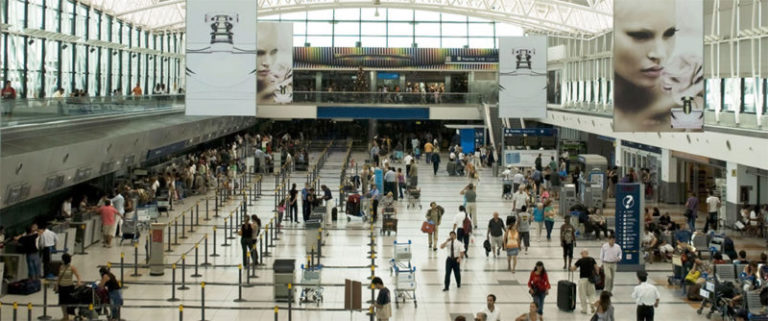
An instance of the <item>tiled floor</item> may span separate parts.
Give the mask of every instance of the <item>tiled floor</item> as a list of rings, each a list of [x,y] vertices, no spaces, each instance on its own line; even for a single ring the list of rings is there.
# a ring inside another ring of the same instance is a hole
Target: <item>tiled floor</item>
[[[590,320],[588,315],[558,311],[555,302],[556,282],[568,278],[562,268],[561,250],[556,240],[549,242],[532,233],[532,247],[528,254],[520,254],[517,274],[506,271],[506,258],[484,257],[481,236],[471,245],[470,256],[462,265],[462,287],[442,292],[445,254],[428,250],[426,236],[419,231],[425,210],[407,209],[404,201],[398,204],[399,232],[390,236],[376,237],[377,273],[391,290],[395,288],[388,266],[393,253],[393,241],[413,241],[413,264],[416,268],[418,308],[412,301],[395,308],[392,320],[447,320],[452,316],[482,311],[487,293],[494,293],[498,298],[498,305],[502,312],[502,320],[512,320],[525,311],[531,301],[526,288],[528,274],[536,261],[543,261],[548,270],[553,287],[544,307],[545,320]],[[274,320],[272,293],[272,260],[276,258],[292,258],[305,263],[304,232],[301,224],[286,224],[271,258],[264,259],[265,265],[257,270],[253,287],[243,288],[242,295],[247,302],[233,303],[238,296],[236,264],[240,263],[240,248],[238,239],[233,246],[216,248],[221,257],[210,258],[211,263],[225,267],[201,268],[202,278],[191,278],[191,268],[186,271],[186,280],[192,289],[175,292],[180,302],[166,302],[171,296],[171,274],[169,270],[161,277],[148,276],[148,270],[141,270],[143,277],[128,277],[130,270],[125,272],[128,288],[124,290],[125,304],[122,317],[127,320],[178,320],[178,304],[185,304],[184,320],[197,320],[201,318],[199,281],[206,281],[206,320]],[[321,262],[325,267],[322,277],[324,288],[324,301],[321,305],[294,306],[292,320],[369,320],[364,313],[343,311],[345,278],[366,282],[371,273],[367,257],[369,228],[358,219],[348,222],[343,216],[329,230]],[[433,177],[426,164],[421,164],[419,183],[422,189],[421,203],[426,207],[430,201],[435,201],[447,209],[445,222],[450,221],[461,201],[459,192],[466,182],[464,178],[448,177],[443,170],[437,177]],[[655,320],[704,320],[681,296],[679,291],[664,286],[672,268],[667,264],[655,264],[649,267],[651,278],[662,294],[662,302]],[[481,226],[479,233],[484,236],[486,223],[494,210],[506,215],[511,202],[500,199],[501,182],[491,177],[489,169],[481,172],[478,202]],[[121,251],[125,252],[128,263],[133,261],[133,248],[128,245],[111,249],[104,249],[97,246],[89,248],[87,256],[76,256],[74,262],[86,280],[97,280],[97,265],[119,261]],[[636,282],[633,273],[619,273],[613,298],[618,320],[634,320],[634,304],[629,296]],[[210,233],[214,221],[222,231],[223,219],[208,221],[166,257],[166,263],[178,259],[180,253],[191,249],[204,232]],[[333,153],[321,174],[322,184],[337,186],[342,152]],[[7,296],[2,299],[2,319],[11,320],[10,302],[42,304],[43,296],[38,293],[30,296]],[[271,214],[273,198],[266,196],[248,209],[266,221]],[[586,249],[595,257],[598,253],[600,244],[595,241],[579,241],[576,249]],[[280,303],[279,320],[288,320],[285,303]],[[179,207],[175,213],[194,205],[197,198],[192,198]],[[445,223],[439,229],[441,239],[446,238],[450,227]],[[60,309],[51,306],[47,312],[56,318],[60,317]],[[297,172],[293,179],[301,186],[306,178]],[[271,179],[264,183],[265,191],[275,185]],[[33,317],[42,315],[41,307],[34,307]],[[49,290],[50,303],[57,303],[54,293]],[[369,290],[363,290],[363,300],[369,299],[371,294]],[[297,269],[296,283],[301,280],[301,272]],[[19,314],[26,318],[26,307]],[[144,255],[142,243],[140,253],[142,260]],[[234,201],[227,205],[233,209]],[[223,243],[220,233],[218,242]],[[189,265],[194,258],[188,257]]]

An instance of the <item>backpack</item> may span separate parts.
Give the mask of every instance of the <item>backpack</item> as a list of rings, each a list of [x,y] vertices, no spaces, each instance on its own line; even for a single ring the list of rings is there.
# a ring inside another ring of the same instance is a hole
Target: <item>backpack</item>
[[[465,213],[465,218],[462,223],[462,229],[463,229],[465,234],[470,234],[472,231],[472,222],[467,213]]]

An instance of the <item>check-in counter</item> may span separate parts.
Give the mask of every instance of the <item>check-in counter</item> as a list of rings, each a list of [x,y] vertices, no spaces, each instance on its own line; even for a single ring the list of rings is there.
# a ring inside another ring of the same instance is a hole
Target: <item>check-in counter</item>
[[[55,221],[49,223],[49,229],[58,235],[57,242],[55,246],[56,252],[52,254],[52,261],[61,261],[61,256],[65,253],[69,253],[71,254],[75,252],[75,241],[77,233],[77,225],[64,221]]]
[[[9,283],[15,282],[20,280],[27,279],[28,275],[28,269],[26,261],[26,254],[7,253],[0,254],[0,261],[4,263],[4,272],[2,278]]]
[[[96,243],[101,242],[102,238],[102,232],[101,234],[102,226],[102,221],[100,216],[94,215],[89,218],[85,218],[81,221],[74,221],[70,223],[76,230],[76,235],[75,239],[77,243],[83,244],[83,248],[86,248]]]

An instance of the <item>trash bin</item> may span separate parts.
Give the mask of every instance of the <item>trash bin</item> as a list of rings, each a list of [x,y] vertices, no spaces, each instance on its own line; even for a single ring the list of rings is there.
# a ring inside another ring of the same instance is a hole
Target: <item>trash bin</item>
[[[291,299],[290,293],[288,289],[288,284],[292,284],[295,283],[295,259],[279,259],[274,261],[273,270],[273,275],[274,297],[275,301],[286,302]]]
[[[308,220],[305,224],[305,243],[306,253],[309,254],[314,246],[314,253],[318,254],[317,243],[319,233],[319,229],[322,225],[322,220]]]

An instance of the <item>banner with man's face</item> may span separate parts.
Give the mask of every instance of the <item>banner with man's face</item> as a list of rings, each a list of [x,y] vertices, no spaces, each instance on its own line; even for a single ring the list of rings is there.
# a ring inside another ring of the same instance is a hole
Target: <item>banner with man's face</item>
[[[257,103],[257,2],[248,0],[186,0],[186,115],[210,115],[255,116]]]
[[[258,89],[257,100],[258,104],[287,104],[292,102],[293,94],[293,23],[260,22],[258,26],[257,63],[257,75]]]
[[[703,125],[704,98],[703,55],[703,0],[614,0],[614,132],[640,132],[699,131]]]

